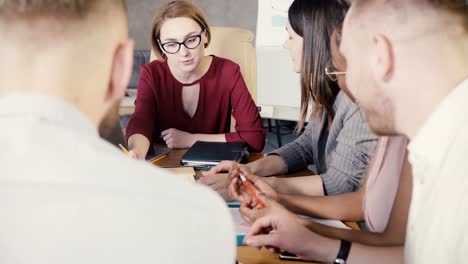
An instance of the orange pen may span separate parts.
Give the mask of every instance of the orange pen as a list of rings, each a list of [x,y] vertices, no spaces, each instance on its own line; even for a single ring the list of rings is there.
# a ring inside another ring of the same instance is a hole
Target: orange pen
[[[240,174],[240,178],[243,184],[246,186],[247,190],[248,190],[260,209],[263,208],[265,208],[265,206],[261,200],[260,200],[256,194],[255,190],[251,184],[250,181],[247,180],[244,175]]]

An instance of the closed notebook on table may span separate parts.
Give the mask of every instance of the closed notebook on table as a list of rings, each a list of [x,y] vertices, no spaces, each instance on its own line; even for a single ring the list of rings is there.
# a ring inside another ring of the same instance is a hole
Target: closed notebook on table
[[[222,161],[229,160],[238,162],[242,162],[247,161],[249,154],[246,143],[242,142],[209,142],[197,141],[185,154],[181,159],[180,163],[185,166],[192,166],[196,167],[201,166],[212,166],[216,165]]]
[[[153,146],[153,148],[149,150],[147,155],[145,158],[146,161],[152,162],[161,157],[162,156],[168,155],[171,150],[167,148],[157,147],[158,146]]]

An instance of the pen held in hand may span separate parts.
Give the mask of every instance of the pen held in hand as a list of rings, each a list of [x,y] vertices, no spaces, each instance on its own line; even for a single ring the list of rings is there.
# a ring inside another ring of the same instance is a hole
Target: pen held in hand
[[[119,144],[119,146],[124,153],[128,154],[128,150],[121,144]]]
[[[246,187],[247,189],[250,193],[252,197],[255,201],[260,209],[265,208],[265,206],[261,200],[258,197],[255,191],[255,190],[250,182],[250,181],[247,180],[244,175],[240,174],[240,178],[242,182]]]

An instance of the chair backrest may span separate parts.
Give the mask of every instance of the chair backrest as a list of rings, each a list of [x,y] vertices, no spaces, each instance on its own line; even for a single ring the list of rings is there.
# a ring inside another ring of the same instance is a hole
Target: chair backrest
[[[211,54],[231,60],[238,64],[240,67],[241,72],[251,95],[255,102],[257,102],[257,70],[256,53],[255,48],[252,44],[255,36],[251,31],[242,28],[222,27],[210,27],[212,36],[210,44],[206,51],[207,55]],[[151,51],[150,61],[162,58],[157,58],[155,53]]]

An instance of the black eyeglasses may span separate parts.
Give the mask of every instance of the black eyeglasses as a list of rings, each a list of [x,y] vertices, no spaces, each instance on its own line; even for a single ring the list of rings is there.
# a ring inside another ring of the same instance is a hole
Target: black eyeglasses
[[[161,43],[159,39],[157,40],[160,47],[163,51],[170,54],[174,54],[180,51],[181,45],[183,45],[188,49],[193,49],[197,48],[200,44],[201,42],[202,36],[205,31],[203,28],[202,30],[199,34],[192,36],[188,37],[187,39],[182,42],[178,42],[170,41],[172,42]]]

